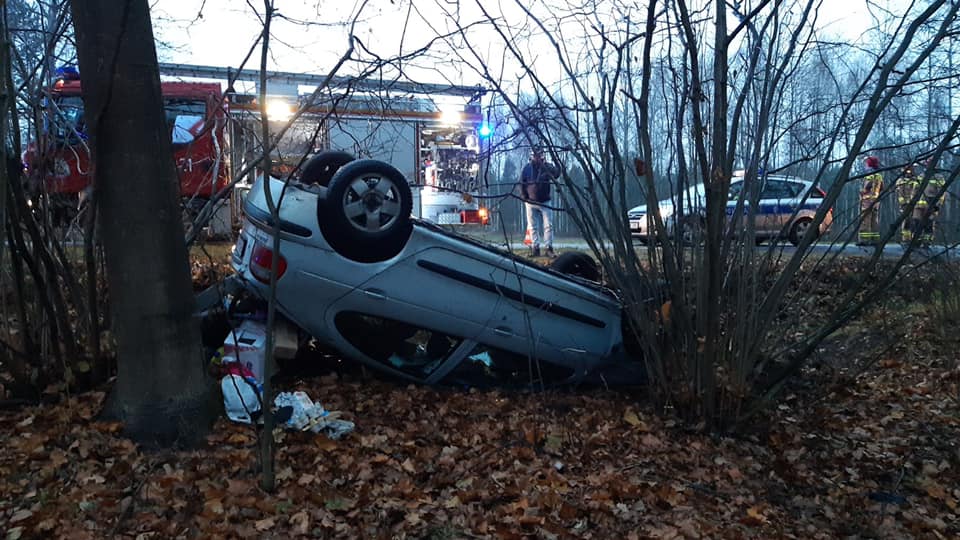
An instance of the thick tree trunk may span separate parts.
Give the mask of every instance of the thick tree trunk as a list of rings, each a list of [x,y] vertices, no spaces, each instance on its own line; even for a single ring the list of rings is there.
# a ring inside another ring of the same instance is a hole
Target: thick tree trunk
[[[147,0],[72,0],[87,126],[93,145],[95,169],[94,195],[97,203],[106,258],[113,327],[118,347],[118,378],[105,413],[124,422],[128,434],[138,441],[189,444],[207,431],[212,408],[206,384],[199,329],[192,320],[193,299],[187,253],[180,216],[177,179],[172,159],[170,132],[165,122],[156,55]]]

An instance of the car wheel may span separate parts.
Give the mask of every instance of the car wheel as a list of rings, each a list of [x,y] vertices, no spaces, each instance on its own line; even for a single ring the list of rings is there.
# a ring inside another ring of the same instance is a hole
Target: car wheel
[[[794,246],[798,246],[800,242],[812,224],[812,220],[809,218],[802,218],[797,220],[796,220],[791,228],[789,235],[789,240]]]
[[[301,183],[308,185],[316,184],[322,186],[327,187],[338,170],[345,165],[355,160],[355,157],[350,153],[342,151],[323,151],[311,158],[303,167],[300,178]]]
[[[600,272],[597,264],[591,256],[583,252],[575,251],[560,254],[550,265],[550,269],[564,274],[578,277],[592,281],[600,282]]]
[[[412,230],[411,216],[413,197],[407,180],[398,170],[384,162],[366,159],[354,161],[340,168],[331,179],[326,196],[318,205],[318,219],[325,238],[336,251],[347,258],[360,262],[377,262],[393,257],[402,250]]]

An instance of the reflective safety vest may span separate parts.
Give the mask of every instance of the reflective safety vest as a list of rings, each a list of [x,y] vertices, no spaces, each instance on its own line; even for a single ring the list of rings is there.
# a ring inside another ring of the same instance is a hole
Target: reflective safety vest
[[[917,205],[925,206],[930,205],[936,207],[942,206],[945,200],[945,194],[944,187],[945,183],[943,179],[938,177],[932,177],[925,187],[923,195]]]
[[[874,200],[878,199],[883,187],[883,178],[882,174],[878,172],[866,176],[863,180],[860,192],[860,196],[861,200]]]
[[[913,176],[903,176],[898,179],[896,186],[898,197],[898,201],[901,206],[905,206],[911,202],[919,186],[917,179]]]

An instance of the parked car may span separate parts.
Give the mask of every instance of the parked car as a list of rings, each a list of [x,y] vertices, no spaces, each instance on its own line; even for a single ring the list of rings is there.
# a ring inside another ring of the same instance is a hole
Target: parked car
[[[231,258],[239,288],[262,299],[267,298],[272,269],[276,264],[276,305],[283,317],[308,334],[352,360],[404,379],[427,383],[474,384],[481,380],[497,384],[546,385],[579,381],[598,370],[633,365],[625,353],[621,321],[622,306],[616,294],[595,281],[599,277],[593,259],[582,253],[563,254],[550,269],[411,217],[412,196],[407,180],[392,166],[376,160],[355,160],[341,152],[319,154],[309,162],[300,181],[286,184],[275,178],[257,181],[244,202],[244,224]],[[279,209],[279,252],[273,250],[273,224],[263,187],[266,181]]]
[[[796,246],[813,222],[813,218],[823,201],[825,193],[811,182],[793,177],[777,175],[767,175],[761,178],[760,196],[754,218],[757,243],[777,238],[785,238]],[[677,197],[671,197],[660,201],[658,205],[668,233],[674,235],[679,229],[680,237],[686,242],[691,242],[697,228],[702,226],[705,207],[705,192],[702,184],[697,184],[684,191],[681,195],[683,203],[683,217],[675,215]],[[628,216],[631,232],[634,237],[647,241],[651,235],[652,218],[648,219],[646,205],[629,209]],[[733,216],[744,185],[743,170],[734,173],[728,194],[727,217]],[[832,209],[819,226],[818,236],[825,234],[832,222]],[[748,215],[749,197],[746,197],[743,209],[744,216]]]

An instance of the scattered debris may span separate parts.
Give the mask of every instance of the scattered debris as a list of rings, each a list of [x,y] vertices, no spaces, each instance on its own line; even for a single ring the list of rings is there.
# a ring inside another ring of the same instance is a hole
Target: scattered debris
[[[303,431],[312,431],[316,433],[323,433],[328,437],[335,440],[339,439],[344,435],[352,432],[355,426],[353,422],[340,419],[340,413],[328,411],[320,404],[313,402],[307,394],[301,391],[295,392],[282,392],[278,394],[274,402],[276,409],[281,410],[287,407],[291,408],[290,415],[285,424],[288,429]]]

